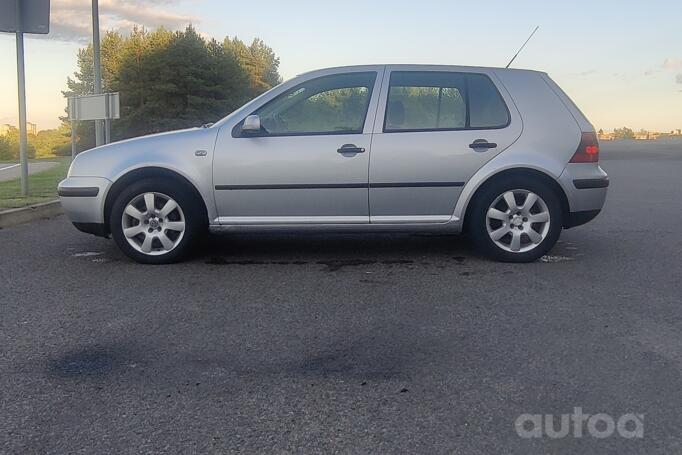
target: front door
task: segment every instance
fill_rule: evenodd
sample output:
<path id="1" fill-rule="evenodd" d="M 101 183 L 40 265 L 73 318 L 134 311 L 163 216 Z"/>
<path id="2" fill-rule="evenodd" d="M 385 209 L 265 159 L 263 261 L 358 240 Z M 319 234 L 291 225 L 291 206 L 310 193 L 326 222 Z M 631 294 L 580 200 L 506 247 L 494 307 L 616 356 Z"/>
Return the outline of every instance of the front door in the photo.
<path id="1" fill-rule="evenodd" d="M 380 71 L 351 71 L 314 78 L 297 84 L 252 112 L 260 117 L 262 128 L 258 134 L 242 134 L 239 124 L 229 132 L 221 131 L 215 151 L 214 164 L 215 197 L 221 224 L 296 224 L 319 223 L 369 223 L 368 190 L 368 174 L 372 124 L 375 109 L 368 109 L 379 98 L 374 89 Z"/>
<path id="2" fill-rule="evenodd" d="M 386 71 L 372 146 L 372 156 L 370 168 L 370 210 L 372 223 L 446 222 L 451 219 L 455 205 L 464 185 L 474 173 L 490 159 L 512 144 L 521 134 L 521 122 L 516 111 L 511 111 L 492 79 L 492 75 L 474 72 L 407 70 L 402 67 L 398 70 Z"/>

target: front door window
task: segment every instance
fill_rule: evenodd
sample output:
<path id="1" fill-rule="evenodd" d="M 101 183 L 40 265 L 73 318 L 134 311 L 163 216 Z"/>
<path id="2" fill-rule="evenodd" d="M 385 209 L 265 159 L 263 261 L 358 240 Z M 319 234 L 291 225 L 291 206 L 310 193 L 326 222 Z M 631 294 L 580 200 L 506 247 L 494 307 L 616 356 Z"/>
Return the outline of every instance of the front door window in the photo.
<path id="1" fill-rule="evenodd" d="M 355 134 L 362 133 L 374 82 L 376 78 L 376 72 L 350 73 L 321 77 L 304 82 L 274 99 L 254 112 L 260 117 L 264 135 L 271 136 L 296 135 L 343 134 Z"/>

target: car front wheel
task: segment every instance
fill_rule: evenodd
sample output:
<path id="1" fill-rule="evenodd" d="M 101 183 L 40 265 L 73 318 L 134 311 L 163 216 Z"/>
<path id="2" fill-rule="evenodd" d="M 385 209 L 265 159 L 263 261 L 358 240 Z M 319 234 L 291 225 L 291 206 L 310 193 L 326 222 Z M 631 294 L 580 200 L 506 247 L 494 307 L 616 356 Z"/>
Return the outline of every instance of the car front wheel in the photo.
<path id="1" fill-rule="evenodd" d="M 121 250 L 137 262 L 153 264 L 171 263 L 179 260 L 187 254 L 203 230 L 201 212 L 192 194 L 181 186 L 162 179 L 150 179 L 135 183 L 121 192 L 115 200 L 110 216 L 110 227 L 112 236 Z"/>

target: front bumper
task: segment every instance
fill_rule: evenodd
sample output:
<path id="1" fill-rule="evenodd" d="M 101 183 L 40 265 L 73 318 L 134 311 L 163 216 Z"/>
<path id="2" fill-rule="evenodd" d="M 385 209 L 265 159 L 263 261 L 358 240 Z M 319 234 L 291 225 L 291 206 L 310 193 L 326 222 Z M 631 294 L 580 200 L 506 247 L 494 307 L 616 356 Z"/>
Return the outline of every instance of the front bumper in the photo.
<path id="1" fill-rule="evenodd" d="M 83 224 L 104 224 L 104 203 L 107 192 L 112 182 L 106 178 L 100 177 L 68 177 L 59 183 L 58 188 L 58 192 L 61 204 L 67 216 L 74 224 L 78 223 Z"/>
<path id="2" fill-rule="evenodd" d="M 101 237 L 109 238 L 109 233 L 104 223 L 87 223 L 73 222 L 74 227 L 76 227 L 79 231 Z"/>

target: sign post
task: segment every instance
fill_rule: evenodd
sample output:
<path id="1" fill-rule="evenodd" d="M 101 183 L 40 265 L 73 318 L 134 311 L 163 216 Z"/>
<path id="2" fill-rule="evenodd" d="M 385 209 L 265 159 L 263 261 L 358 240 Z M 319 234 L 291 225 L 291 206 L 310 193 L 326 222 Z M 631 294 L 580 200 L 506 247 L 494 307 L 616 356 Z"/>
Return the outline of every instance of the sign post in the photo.
<path id="1" fill-rule="evenodd" d="M 71 160 L 73 161 L 77 154 L 76 132 L 77 127 L 78 125 L 78 121 L 74 120 L 70 120 L 71 132 Z"/>
<path id="2" fill-rule="evenodd" d="M 24 46 L 23 33 L 20 26 L 21 22 L 21 4 L 20 0 L 16 0 L 16 22 L 18 25 L 16 33 L 17 78 L 18 84 L 19 129 L 19 152 L 21 175 L 21 196 L 28 196 L 28 168 L 27 145 L 27 129 L 25 83 L 24 52 Z"/>
<path id="3" fill-rule="evenodd" d="M 21 182 L 21 192 L 22 196 L 28 195 L 28 168 L 27 145 L 27 129 L 24 58 L 24 42 L 23 37 L 24 33 L 43 34 L 49 33 L 49 16 L 50 4 L 49 0 L 0 0 L 0 32 L 15 33 L 16 40 L 18 92 L 20 147 Z"/>
<path id="4" fill-rule="evenodd" d="M 94 90 L 95 95 L 101 94 L 102 88 L 101 70 L 99 21 L 98 0 L 92 0 L 92 17 L 93 39 L 93 56 Z M 96 147 L 106 143 L 103 138 L 104 134 L 103 124 L 102 120 L 95 120 L 95 141 Z"/>

